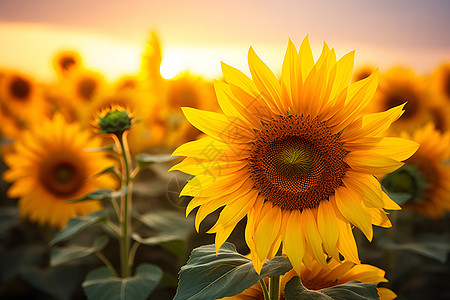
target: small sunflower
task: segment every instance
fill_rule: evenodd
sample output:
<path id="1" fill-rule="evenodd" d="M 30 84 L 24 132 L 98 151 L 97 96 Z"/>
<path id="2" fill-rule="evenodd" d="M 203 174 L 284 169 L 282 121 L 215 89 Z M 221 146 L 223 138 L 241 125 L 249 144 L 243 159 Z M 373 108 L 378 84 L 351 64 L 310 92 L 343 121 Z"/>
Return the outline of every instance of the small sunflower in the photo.
<path id="1" fill-rule="evenodd" d="M 405 165 L 394 172 L 385 176 L 381 182 L 390 192 L 408 193 L 412 197 L 401 206 L 406 210 L 412 210 L 420 214 L 436 219 L 443 217 L 445 212 L 450 210 L 450 167 L 448 164 L 450 157 L 450 132 L 441 133 L 435 129 L 433 124 L 430 123 L 419 129 L 412 135 L 404 133 L 404 137 L 409 138 L 419 143 L 420 147 L 415 154 L 405 161 Z"/>
<path id="2" fill-rule="evenodd" d="M 302 283 L 308 290 L 319 290 L 347 283 L 355 280 L 364 283 L 368 283 L 377 284 L 389 281 L 384 277 L 385 273 L 383 270 L 371 265 L 365 264 L 355 264 L 349 261 L 343 261 L 341 264 L 332 259 L 327 265 L 327 269 L 322 268 L 316 261 L 312 262 L 311 270 L 302 265 L 300 275 Z M 263 300 L 264 298 L 260 282 L 240 294 L 232 297 L 221 298 L 224 300 Z M 386 288 L 378 287 L 377 289 L 381 300 L 390 300 L 396 298 L 396 294 L 391 290 Z M 287 282 L 294 276 L 299 276 L 295 270 L 291 270 L 283 276 L 281 276 L 281 295 L 280 299 L 284 299 L 283 291 Z"/>
<path id="3" fill-rule="evenodd" d="M 352 231 L 351 223 L 358 227 L 370 241 L 373 235 L 372 224 L 385 227 L 391 226 L 383 208 L 400 209 L 382 190 L 376 176 L 395 170 L 403 165 L 400 161 L 410 157 L 418 147 L 416 143 L 402 138 L 382 137 L 390 125 L 402 115 L 403 104 L 381 113 L 365 114 L 364 110 L 375 92 L 378 80 L 377 72 L 365 79 L 349 85 L 353 68 L 354 51 L 336 61 L 335 51 L 325 44 L 318 60 L 314 61 L 307 36 L 298 51 L 290 40 L 283 64 L 280 82 L 250 47 L 248 57 L 252 79 L 234 68 L 222 63 L 222 69 L 226 83 L 215 81 L 215 87 L 218 101 L 223 113 L 208 112 L 191 108 L 182 108 L 188 121 L 208 136 L 181 146 L 172 154 L 187 157 L 172 169 L 195 175 L 186 185 L 179 195 L 194 196 L 187 208 L 187 214 L 199 206 L 195 222 L 196 230 L 207 215 L 222 207 L 219 219 L 209 233 L 216 233 L 215 242 L 217 251 L 240 220 L 247 216 L 245 237 L 252 254 L 254 268 L 259 272 L 265 260 L 274 256 L 282 243 L 284 250 L 299 273 L 302 262 L 310 266 L 310 262 L 307 258 L 311 256 L 326 268 L 325 252 L 339 261 L 339 252 L 347 259 L 359 264 L 356 246 Z"/>
<path id="4" fill-rule="evenodd" d="M 432 96 L 430 100 L 433 100 L 432 114 L 434 115 L 434 122 L 437 129 L 443 132 L 450 130 L 450 118 L 448 117 L 450 114 L 450 63 L 440 65 L 436 70 L 435 70 L 430 78 L 430 90 Z"/>
<path id="5" fill-rule="evenodd" d="M 82 65 L 82 59 L 79 53 L 78 53 L 74 51 L 62 51 L 55 56 L 53 60 L 53 66 L 56 72 L 59 76 L 64 77 L 74 70 L 81 67 Z"/>
<path id="6" fill-rule="evenodd" d="M 390 69 L 381 76 L 379 87 L 369 108 L 373 112 L 383 111 L 397 106 L 403 103 L 408 102 L 405 106 L 405 112 L 400 120 L 394 123 L 391 127 L 391 131 L 398 133 L 405 130 L 411 132 L 417 128 L 424 125 L 430 121 L 434 121 L 435 115 L 432 111 L 430 99 L 425 78 L 416 75 L 413 70 L 403 67 L 395 67 Z"/>
<path id="7" fill-rule="evenodd" d="M 102 208 L 101 204 L 97 201 L 87 201 L 75 203 L 67 203 L 68 200 L 80 198 L 92 191 L 101 188 L 113 188 L 116 182 L 111 178 L 106 176 L 92 177 L 113 164 L 102 152 L 85 152 L 83 148 L 95 148 L 100 146 L 99 139 L 90 137 L 88 131 L 81 130 L 78 124 L 68 124 L 61 115 L 55 115 L 53 119 L 44 121 L 39 126 L 23 133 L 20 139 L 14 143 L 14 153 L 5 155 L 5 161 L 9 168 L 4 174 L 4 180 L 13 183 L 8 192 L 8 196 L 12 198 L 20 198 L 18 203 L 21 215 L 41 224 L 46 224 L 62 228 L 70 218 L 80 215 L 84 215 Z"/>
<path id="8" fill-rule="evenodd" d="M 5 115 L 14 120 L 17 128 L 25 129 L 38 122 L 49 113 L 49 107 L 45 100 L 42 98 L 40 86 L 35 81 L 32 77 L 22 73 L 14 71 L 4 71 L 3 75 L 0 79 L 0 103 L 2 110 L 2 114 Z"/>

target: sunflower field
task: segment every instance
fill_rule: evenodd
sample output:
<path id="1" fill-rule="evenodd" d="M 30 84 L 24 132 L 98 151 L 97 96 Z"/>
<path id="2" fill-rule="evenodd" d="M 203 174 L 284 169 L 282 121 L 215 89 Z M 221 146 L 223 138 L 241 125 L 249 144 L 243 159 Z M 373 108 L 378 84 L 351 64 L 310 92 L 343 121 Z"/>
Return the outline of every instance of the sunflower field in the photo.
<path id="1" fill-rule="evenodd" d="M 152 30 L 141 44 L 138 69 L 111 79 L 107 71 L 90 66 L 82 52 L 72 50 L 76 44 L 57 51 L 48 62 L 53 80 L 18 67 L 0 66 L 0 209 L 0 299 L 181 300 L 241 299 L 246 300 L 361 299 L 450 299 L 450 55 L 424 71 L 402 62 L 378 65 L 356 58 L 361 53 L 331 46 L 333 35 L 319 45 L 306 27 L 301 35 L 287 31 L 280 33 L 286 40 L 279 65 L 268 63 L 264 52 L 247 40 L 246 70 L 225 56 L 220 64 L 220 75 L 209 77 L 189 69 L 180 70 L 168 77 L 162 70 L 174 58 L 164 52 L 164 35 Z M 196 38 L 187 28 L 183 37 Z M 26 49 L 30 53 L 40 50 L 38 38 L 35 49 Z"/>

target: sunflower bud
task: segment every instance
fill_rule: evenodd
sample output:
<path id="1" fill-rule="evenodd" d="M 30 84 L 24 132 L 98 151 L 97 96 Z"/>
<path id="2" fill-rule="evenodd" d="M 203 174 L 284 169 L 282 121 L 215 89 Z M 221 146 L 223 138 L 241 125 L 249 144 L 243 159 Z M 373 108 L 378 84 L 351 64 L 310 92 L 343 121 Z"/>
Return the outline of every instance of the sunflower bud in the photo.
<path id="1" fill-rule="evenodd" d="M 127 110 L 120 107 L 112 108 L 100 114 L 98 118 L 98 122 L 99 132 L 109 134 L 114 134 L 120 137 L 125 131 L 130 129 L 133 124 L 133 118 L 131 114 Z"/>

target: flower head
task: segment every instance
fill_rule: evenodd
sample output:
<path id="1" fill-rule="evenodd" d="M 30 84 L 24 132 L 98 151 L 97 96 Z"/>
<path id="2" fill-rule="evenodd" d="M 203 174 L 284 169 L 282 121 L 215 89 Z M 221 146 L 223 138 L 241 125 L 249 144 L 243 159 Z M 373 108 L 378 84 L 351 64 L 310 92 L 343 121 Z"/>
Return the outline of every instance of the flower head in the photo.
<path id="1" fill-rule="evenodd" d="M 83 148 L 95 148 L 100 146 L 99 139 L 91 138 L 88 131 L 81 130 L 78 124 L 68 124 L 59 114 L 52 119 L 43 121 L 39 126 L 24 132 L 20 139 L 14 143 L 14 152 L 5 155 L 5 161 L 9 168 L 4 174 L 4 180 L 14 183 L 8 191 L 8 196 L 20 198 L 18 203 L 21 215 L 41 224 L 46 224 L 62 228 L 70 218 L 80 215 L 85 215 L 102 207 L 98 201 L 86 201 L 75 203 L 70 203 L 66 201 L 83 197 L 94 189 L 114 187 L 115 182 L 112 178 L 103 176 L 95 177 L 92 176 L 111 166 L 112 162 L 104 154 L 97 152 L 85 152 Z"/>
<path id="2" fill-rule="evenodd" d="M 292 277 L 297 276 L 301 277 L 302 284 L 309 290 L 319 290 L 347 283 L 354 280 L 367 283 L 377 284 L 388 281 L 384 276 L 385 272 L 383 270 L 371 265 L 365 264 L 355 264 L 349 261 L 345 261 L 341 263 L 332 260 L 326 264 L 329 268 L 325 269 L 316 262 L 312 262 L 310 270 L 303 265 L 299 274 L 293 269 L 281 277 L 281 286 L 280 290 L 282 291 L 281 299 L 285 298 L 283 292 L 286 284 Z M 255 300 L 264 299 L 262 289 L 259 283 L 239 294 L 233 297 L 221 298 L 224 300 Z M 377 289 L 381 300 L 390 300 L 396 298 L 396 294 L 387 288 L 378 287 Z"/>
<path id="3" fill-rule="evenodd" d="M 317 260 L 322 267 L 327 268 L 324 251 L 338 261 L 341 254 L 347 259 L 359 264 L 358 255 L 351 224 L 361 229 L 368 239 L 372 240 L 372 224 L 387 227 L 391 226 L 384 210 L 400 208 L 384 194 L 376 177 L 403 166 L 401 161 L 411 156 L 417 150 L 418 144 L 405 139 L 382 136 L 391 124 L 403 114 L 403 104 L 384 112 L 366 115 L 364 112 L 377 87 L 377 71 L 366 79 L 349 85 L 353 67 L 354 51 L 337 60 L 335 52 L 325 44 L 319 59 L 315 63 L 308 40 L 306 37 L 298 52 L 291 40 L 287 48 L 280 81 L 250 47 L 248 57 L 251 79 L 235 68 L 222 64 L 225 82 L 215 81 L 215 89 L 222 114 L 188 108 L 183 109 L 188 121 L 208 136 L 181 146 L 172 154 L 187 157 L 172 169 L 195 175 L 185 186 L 180 195 L 194 196 L 187 208 L 187 213 L 198 207 L 195 224 L 198 230 L 201 221 L 209 214 L 223 206 L 217 223 L 208 232 L 216 234 L 216 249 L 219 249 L 241 219 L 247 217 L 245 237 L 252 254 L 252 260 L 258 273 L 266 259 L 274 256 L 282 243 L 284 250 L 298 273 L 303 262 L 311 268 L 310 256 Z"/>
<path id="4" fill-rule="evenodd" d="M 405 137 L 410 138 L 421 145 L 415 154 L 405 161 L 405 165 L 394 172 L 386 175 L 382 180 L 383 185 L 391 192 L 402 193 L 406 193 L 411 197 L 401 206 L 407 210 L 411 210 L 429 217 L 436 219 L 444 216 L 445 211 L 450 210 L 450 166 L 446 163 L 450 158 L 450 132 L 441 133 L 435 129 L 433 124 L 430 123 L 425 126 L 417 130 L 411 135 L 404 133 Z"/>
<path id="5" fill-rule="evenodd" d="M 113 105 L 113 106 L 105 108 L 98 114 L 97 124 L 96 124 L 99 129 L 99 132 L 109 134 L 113 134 L 117 136 L 121 136 L 124 132 L 129 130 L 132 126 L 134 122 L 133 120 L 133 116 L 128 110 L 121 106 L 117 105 Z"/>

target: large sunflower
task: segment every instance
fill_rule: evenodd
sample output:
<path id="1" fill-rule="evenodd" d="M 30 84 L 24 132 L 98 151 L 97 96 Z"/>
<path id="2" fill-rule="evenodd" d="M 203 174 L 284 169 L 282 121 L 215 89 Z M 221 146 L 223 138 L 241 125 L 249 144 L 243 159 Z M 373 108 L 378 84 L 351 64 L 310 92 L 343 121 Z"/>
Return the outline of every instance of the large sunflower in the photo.
<path id="1" fill-rule="evenodd" d="M 394 172 L 385 176 L 382 181 L 383 185 L 391 192 L 407 193 L 412 196 L 402 207 L 436 219 L 444 216 L 445 211 L 450 210 L 450 167 L 448 164 L 450 157 L 450 132 L 441 133 L 435 129 L 433 124 L 430 123 L 425 126 L 415 131 L 413 135 L 409 135 L 404 133 L 403 137 L 410 138 L 419 143 L 420 147 L 415 154 L 405 161 L 405 165 Z"/>
<path id="2" fill-rule="evenodd" d="M 434 116 L 434 122 L 437 129 L 443 132 L 450 130 L 450 120 L 448 117 L 450 114 L 450 63 L 446 63 L 441 65 L 435 70 L 430 78 L 430 82 L 429 84 L 431 92 L 431 99 L 433 103 L 432 112 Z"/>
<path id="3" fill-rule="evenodd" d="M 88 131 L 84 131 L 76 124 L 68 124 L 60 115 L 56 115 L 53 119 L 44 121 L 40 126 L 25 132 L 14 145 L 15 152 L 5 155 L 5 161 L 10 168 L 4 174 L 4 180 L 14 183 L 7 192 L 9 197 L 20 198 L 18 205 L 22 216 L 28 217 L 32 221 L 62 228 L 70 218 L 79 215 L 83 215 L 102 208 L 101 204 L 96 201 L 87 201 L 69 204 L 67 200 L 79 198 L 96 189 L 114 187 L 115 182 L 112 178 L 104 176 L 92 176 L 114 164 L 100 152 L 85 152 L 83 148 L 94 148 L 100 146 L 100 141 L 96 138 L 91 138 Z"/>
<path id="4" fill-rule="evenodd" d="M 248 59 L 252 79 L 224 63 L 222 69 L 226 83 L 215 81 L 215 87 L 218 100 L 223 114 L 188 108 L 183 109 L 187 119 L 208 136 L 179 147 L 172 155 L 188 156 L 172 169 L 195 175 L 182 190 L 181 195 L 195 196 L 186 209 L 188 214 L 199 205 L 195 223 L 196 229 L 207 215 L 224 206 L 217 223 L 209 232 L 216 233 L 216 249 L 219 249 L 241 219 L 247 216 L 245 237 L 252 254 L 253 263 L 258 273 L 266 258 L 273 258 L 283 241 L 283 250 L 289 257 L 295 269 L 299 272 L 302 261 L 310 267 L 310 255 L 327 268 L 324 251 L 339 261 L 339 252 L 347 259 L 359 263 L 358 254 L 350 222 L 361 229 L 368 239 L 372 239 L 372 224 L 387 227 L 391 225 L 383 209 L 400 209 L 382 191 L 376 176 L 392 171 L 403 165 L 400 161 L 410 157 L 418 147 L 416 143 L 402 138 L 386 138 L 381 135 L 403 114 L 403 104 L 384 112 L 364 115 L 364 110 L 377 88 L 377 71 L 366 79 L 349 85 L 353 68 L 354 51 L 336 61 L 335 51 L 325 44 L 321 54 L 315 64 L 308 39 L 305 38 L 298 53 L 291 40 L 287 47 L 280 82 L 250 47 Z"/>
<path id="5" fill-rule="evenodd" d="M 301 268 L 300 275 L 302 283 L 308 290 L 318 290 L 328 288 L 355 280 L 364 283 L 377 284 L 388 281 L 384 276 L 385 272 L 383 270 L 371 265 L 365 264 L 355 264 L 349 261 L 345 261 L 341 263 L 332 260 L 326 264 L 329 268 L 325 269 L 316 262 L 312 262 L 310 270 L 303 266 Z M 260 282 L 240 294 L 232 297 L 221 298 L 224 300 L 263 300 L 264 298 Z M 390 300 L 396 298 L 396 294 L 387 288 L 378 287 L 377 289 L 381 300 Z M 295 270 L 291 270 L 283 276 L 281 276 L 281 289 L 282 293 L 280 299 L 284 299 L 283 291 L 287 282 L 294 276 L 299 276 Z"/>

